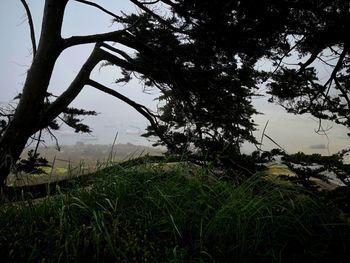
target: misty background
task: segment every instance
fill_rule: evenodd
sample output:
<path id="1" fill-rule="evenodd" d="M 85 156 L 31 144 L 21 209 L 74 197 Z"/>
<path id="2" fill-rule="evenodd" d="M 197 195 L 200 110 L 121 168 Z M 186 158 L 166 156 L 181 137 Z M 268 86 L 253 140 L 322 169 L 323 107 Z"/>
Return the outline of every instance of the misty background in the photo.
<path id="1" fill-rule="evenodd" d="M 64 124 L 56 134 L 61 145 L 83 142 L 91 144 L 112 144 L 116 133 L 118 133 L 117 143 L 131 143 L 137 145 L 149 146 L 154 142 L 140 136 L 148 124 L 147 120 L 131 107 L 111 96 L 86 86 L 71 106 L 98 111 L 98 116 L 85 118 L 85 123 L 89 125 L 93 131 L 91 134 L 78 134 Z M 259 112 L 265 113 L 254 117 L 257 127 L 255 134 L 259 142 L 265 124 L 269 120 L 266 133 L 289 153 L 300 151 L 307 153 L 319 153 L 327 155 L 349 147 L 348 129 L 342 126 L 323 121 L 323 129 L 328 130 L 327 135 L 320 135 L 315 132 L 318 128 L 319 121 L 310 115 L 297 116 L 288 114 L 279 106 L 267 102 L 268 97 L 253 98 L 253 103 Z M 32 59 L 30 36 L 25 11 L 19 0 L 1 0 L 0 5 L 0 33 L 2 37 L 0 44 L 0 106 L 8 105 L 21 90 Z M 84 5 L 74 1 L 70 1 L 66 9 L 63 27 L 63 37 L 100 33 L 114 30 L 119 26 L 112 23 L 111 17 L 92 7 Z M 63 92 L 73 79 L 92 50 L 92 44 L 71 48 L 63 53 L 56 64 L 54 73 L 50 83 L 49 92 L 58 95 Z M 154 91 L 143 92 L 143 86 L 136 78 L 126 85 L 114 84 L 115 80 L 120 76 L 120 70 L 116 67 L 103 67 L 97 66 L 93 72 L 92 77 L 103 84 L 154 110 L 156 110 L 158 102 L 154 99 L 159 95 Z M 139 11 L 127 0 L 101 0 L 97 2 L 107 9 L 118 14 L 122 11 L 126 13 Z M 32 0 L 28 2 L 34 19 L 37 41 L 39 40 L 42 13 L 44 0 Z M 264 137 L 262 149 L 267 150 L 277 146 Z M 244 152 L 255 150 L 255 146 L 246 144 L 242 146 Z M 46 134 L 45 143 L 49 145 L 56 143 Z M 264 87 L 259 93 L 264 94 Z"/>

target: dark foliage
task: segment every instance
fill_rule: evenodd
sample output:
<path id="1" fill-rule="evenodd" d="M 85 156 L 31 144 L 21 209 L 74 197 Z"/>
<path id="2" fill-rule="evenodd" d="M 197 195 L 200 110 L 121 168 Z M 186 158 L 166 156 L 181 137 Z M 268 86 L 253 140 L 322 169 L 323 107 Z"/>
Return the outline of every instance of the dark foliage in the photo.
<path id="1" fill-rule="evenodd" d="M 285 8 L 285 18 L 288 22 L 281 33 L 286 38 L 287 52 L 277 54 L 273 59 L 276 69 L 272 77 L 272 81 L 269 85 L 272 96 L 271 101 L 277 102 L 286 108 L 288 112 L 299 114 L 310 113 L 320 119 L 326 119 L 350 127 L 350 116 L 349 112 L 350 100 L 350 71 L 349 42 L 346 32 L 350 32 L 350 1 L 302 0 L 298 1 L 282 1 L 276 6 Z"/>
<path id="2" fill-rule="evenodd" d="M 63 116 L 61 119 L 64 123 L 74 129 L 76 133 L 80 132 L 85 133 L 90 133 L 91 129 L 87 125 L 82 123 L 82 119 L 77 118 L 77 116 L 95 116 L 98 114 L 94 111 L 87 111 L 82 109 L 70 108 L 66 108 L 63 112 Z"/>
<path id="3" fill-rule="evenodd" d="M 349 172 L 349 165 L 344 164 L 343 160 L 344 156 L 348 151 L 342 151 L 342 152 L 328 156 L 323 156 L 319 154 L 313 154 L 309 155 L 301 152 L 294 154 L 287 155 L 287 154 L 283 156 L 283 160 L 291 170 L 297 174 L 297 178 L 289 178 L 292 180 L 296 180 L 309 188 L 317 190 L 314 184 L 309 181 L 310 177 L 318 178 L 326 182 L 330 179 L 321 173 L 326 172 L 333 172 L 337 178 L 341 180 L 345 185 L 349 185 L 349 182 L 347 181 Z M 300 167 L 295 167 L 294 163 L 295 164 L 303 165 Z"/>
<path id="4" fill-rule="evenodd" d="M 31 150 L 27 152 L 28 156 L 27 159 L 20 159 L 15 168 L 16 168 L 17 171 L 22 171 L 31 174 L 46 173 L 39 167 L 48 166 L 49 166 L 48 160 L 44 157 L 40 157 L 40 154 L 35 152 L 34 150 Z"/>
<path id="5" fill-rule="evenodd" d="M 132 15 L 126 16 L 123 22 L 128 22 L 128 26 L 136 25 L 129 30 L 142 44 L 146 51 L 137 53 L 134 59 L 128 61 L 136 68 L 147 89 L 155 87 L 161 91 L 158 123 L 166 137 L 176 146 L 169 150 L 179 153 L 194 152 L 211 159 L 226 155 L 239 154 L 242 141 L 257 142 L 251 134 L 255 127 L 251 117 L 257 113 L 251 104 L 251 100 L 257 90 L 258 86 L 266 77 L 266 73 L 255 69 L 256 62 L 267 56 L 272 56 L 273 51 L 283 52 L 287 43 L 278 33 L 283 26 L 271 19 L 283 15 L 262 5 L 258 12 L 254 11 L 249 4 L 238 1 L 224 1 L 220 4 L 213 1 L 172 1 L 170 14 L 161 20 L 149 10 L 141 15 Z M 145 136 L 158 135 L 154 127 L 150 126 Z M 124 70 L 124 75 L 128 81 L 131 73 Z M 169 4 L 168 0 L 163 2 Z"/>
<path id="6" fill-rule="evenodd" d="M 71 107 L 68 107 L 63 110 L 62 114 L 55 119 L 51 121 L 46 129 L 42 129 L 36 134 L 31 138 L 39 143 L 43 141 L 41 141 L 42 130 L 47 130 L 50 134 L 52 130 L 59 130 L 62 123 L 67 125 L 75 130 L 75 132 L 90 133 L 91 129 L 86 124 L 82 123 L 84 120 L 77 117 L 84 116 L 95 116 L 98 114 L 94 111 L 88 111 L 83 109 L 79 109 Z M 29 150 L 27 159 L 20 159 L 15 166 L 16 171 L 23 171 L 29 173 L 44 173 L 40 166 L 47 166 L 48 164 L 46 159 L 41 157 L 39 153 L 38 153 L 33 150 Z M 15 112 L 15 108 L 11 105 L 8 105 L 0 109 L 0 135 L 5 132 L 6 128 L 13 117 Z M 50 99 L 53 97 L 57 97 L 52 94 L 48 93 L 46 98 L 45 105 L 45 109 L 50 106 L 51 103 Z M 20 99 L 22 95 L 20 92 L 14 99 L 15 101 Z"/>

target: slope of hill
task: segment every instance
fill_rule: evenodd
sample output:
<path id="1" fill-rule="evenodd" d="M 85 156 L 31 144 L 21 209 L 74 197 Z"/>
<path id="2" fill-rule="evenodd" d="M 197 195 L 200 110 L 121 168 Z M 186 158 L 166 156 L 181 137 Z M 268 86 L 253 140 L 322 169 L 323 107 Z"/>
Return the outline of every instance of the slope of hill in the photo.
<path id="1" fill-rule="evenodd" d="M 283 262 L 291 263 L 298 262 L 347 262 L 350 251 L 350 226 L 340 217 L 339 212 L 329 201 L 318 197 L 297 186 L 272 184 L 266 180 L 262 180 L 259 174 L 238 184 L 233 180 L 211 176 L 207 169 L 194 166 L 189 167 L 184 163 L 164 169 L 148 163 L 130 167 L 116 166 L 103 169 L 91 175 L 90 180 L 78 181 L 66 191 L 44 198 L 0 205 L 0 256 L 4 262 L 95 262 Z"/>

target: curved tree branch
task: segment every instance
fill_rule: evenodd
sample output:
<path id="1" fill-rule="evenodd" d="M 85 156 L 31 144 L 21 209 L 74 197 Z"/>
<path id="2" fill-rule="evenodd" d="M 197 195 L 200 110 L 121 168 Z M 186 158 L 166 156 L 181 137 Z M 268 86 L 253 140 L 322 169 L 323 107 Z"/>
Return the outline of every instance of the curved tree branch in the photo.
<path id="1" fill-rule="evenodd" d="M 296 41 L 296 42 L 292 47 L 291 46 L 289 50 L 282 55 L 283 56 L 279 58 L 279 63 L 278 61 L 277 65 L 273 71 L 270 75 L 274 75 L 280 68 L 281 64 L 282 64 L 284 59 L 295 49 L 296 49 L 297 45 L 298 47 L 305 37 L 304 37 L 298 41 Z M 268 78 L 270 77 L 269 75 Z"/>
<path id="2" fill-rule="evenodd" d="M 75 78 L 65 92 L 62 93 L 45 111 L 42 115 L 38 127 L 38 129 L 44 128 L 54 119 L 73 101 L 83 88 L 89 78 L 91 72 L 96 65 L 100 62 L 102 58 L 99 52 L 101 50 L 99 44 L 96 44 L 94 49 L 89 57 L 84 64 Z"/>
<path id="3" fill-rule="evenodd" d="M 92 6 L 111 16 L 113 17 L 119 21 L 124 21 L 126 20 L 122 17 L 117 15 L 101 6 L 95 3 L 89 1 L 81 0 L 76 0 L 74 1 L 78 2 L 88 5 Z"/>
<path id="4" fill-rule="evenodd" d="M 155 4 L 161 1 L 159 0 L 156 0 L 152 1 L 147 1 L 149 2 L 145 1 L 139 3 L 150 5 L 148 4 Z"/>
<path id="5" fill-rule="evenodd" d="M 125 52 L 121 50 L 104 43 L 101 43 L 101 47 L 103 47 L 111 51 L 120 55 L 124 58 L 129 62 L 132 62 L 133 59 Z"/>
<path id="6" fill-rule="evenodd" d="M 336 75 L 341 68 L 343 64 L 343 62 L 348 51 L 348 49 L 347 45 L 346 45 L 340 55 L 338 59 L 337 63 L 334 68 L 329 79 L 325 85 L 326 85 L 333 80 L 335 80 L 336 76 Z"/>
<path id="7" fill-rule="evenodd" d="M 323 50 L 323 47 L 320 47 L 314 51 L 311 55 L 309 59 L 305 62 L 303 63 L 299 63 L 300 67 L 299 72 L 303 72 L 306 68 L 308 66 L 314 62 L 318 57 L 319 53 Z"/>
<path id="8" fill-rule="evenodd" d="M 177 149 L 176 145 L 175 145 L 170 141 L 169 141 L 161 130 L 160 131 L 159 125 L 156 119 L 156 116 L 148 109 L 144 106 L 135 102 L 127 97 L 112 89 L 108 88 L 101 84 L 97 82 L 90 79 L 89 79 L 87 83 L 87 85 L 89 85 L 97 89 L 115 97 L 123 101 L 132 107 L 145 117 L 150 123 L 155 132 L 163 142 L 167 144 L 167 146 L 171 149 Z"/>
<path id="9" fill-rule="evenodd" d="M 135 48 L 134 47 L 133 45 L 135 41 L 131 41 L 132 37 L 131 39 L 132 34 L 128 33 L 130 29 L 136 26 L 139 21 L 138 19 L 137 21 L 128 27 L 127 27 L 123 29 L 99 34 L 80 36 L 73 36 L 69 38 L 63 40 L 63 49 L 78 45 L 85 44 L 97 43 L 99 42 L 112 41 L 127 46 L 131 48 Z"/>
<path id="10" fill-rule="evenodd" d="M 125 39 L 124 34 L 126 30 L 125 29 L 106 33 L 92 35 L 80 36 L 73 36 L 69 38 L 63 40 L 63 45 L 65 49 L 74 46 L 84 44 L 88 44 L 107 41 L 112 41 L 124 44 Z"/>
<path id="11" fill-rule="evenodd" d="M 26 12 L 28 18 L 28 22 L 30 30 L 31 39 L 33 52 L 33 58 L 35 57 L 37 50 L 35 34 L 34 25 L 30 9 L 27 3 L 26 4 L 26 0 L 20 0 L 26 11 Z"/>
<path id="12" fill-rule="evenodd" d="M 102 49 L 99 50 L 99 51 L 103 60 L 105 60 L 115 65 L 125 69 L 125 70 L 134 71 L 141 73 L 144 73 L 144 71 L 132 63 L 132 61 L 130 61 L 124 60 Z"/>

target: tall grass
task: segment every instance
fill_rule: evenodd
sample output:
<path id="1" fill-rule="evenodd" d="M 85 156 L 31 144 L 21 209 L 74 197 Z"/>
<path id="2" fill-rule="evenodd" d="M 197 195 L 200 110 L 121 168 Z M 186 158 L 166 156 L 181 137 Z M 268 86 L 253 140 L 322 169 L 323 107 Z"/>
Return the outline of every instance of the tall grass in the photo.
<path id="1" fill-rule="evenodd" d="M 204 169 L 190 168 L 183 165 L 170 170 L 145 164 L 135 167 L 113 167 L 97 172 L 89 185 L 77 185 L 70 192 L 39 200 L 29 200 L 18 203 L 7 204 L 0 207 L 0 254 L 1 262 L 132 262 L 344 262 L 349 252 L 349 227 L 339 219 L 336 211 L 324 205 L 321 201 L 296 187 L 275 185 L 263 180 L 256 176 L 239 185 L 213 177 Z"/>

